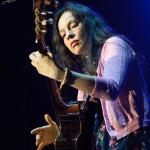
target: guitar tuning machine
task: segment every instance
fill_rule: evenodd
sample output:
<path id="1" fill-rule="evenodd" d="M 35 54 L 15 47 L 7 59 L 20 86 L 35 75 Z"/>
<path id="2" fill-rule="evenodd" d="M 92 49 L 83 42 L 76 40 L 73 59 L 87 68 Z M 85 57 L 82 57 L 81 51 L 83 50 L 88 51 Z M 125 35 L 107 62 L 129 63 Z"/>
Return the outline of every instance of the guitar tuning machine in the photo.
<path id="1" fill-rule="evenodd" d="M 51 18 L 49 18 L 48 21 L 49 24 L 53 24 L 53 19 Z"/>
<path id="2" fill-rule="evenodd" d="M 45 26 L 46 26 L 48 22 L 50 25 L 53 24 L 53 19 L 51 18 L 50 17 L 47 21 L 46 19 L 41 22 L 42 25 Z"/>
<path id="3" fill-rule="evenodd" d="M 46 16 L 48 13 L 48 15 L 52 15 L 55 14 L 51 11 L 44 11 L 40 13 L 41 15 Z"/>
<path id="4" fill-rule="evenodd" d="M 57 8 L 60 4 L 60 1 L 58 1 L 56 0 L 55 3 L 55 5 L 53 5 Z"/>

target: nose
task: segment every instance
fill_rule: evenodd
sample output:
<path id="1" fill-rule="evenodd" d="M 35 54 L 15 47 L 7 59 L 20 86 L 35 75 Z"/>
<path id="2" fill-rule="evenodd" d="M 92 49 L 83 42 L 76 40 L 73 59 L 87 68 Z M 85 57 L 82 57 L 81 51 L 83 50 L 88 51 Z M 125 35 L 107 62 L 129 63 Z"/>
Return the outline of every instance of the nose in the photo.
<path id="1" fill-rule="evenodd" d="M 70 30 L 68 30 L 67 34 L 67 38 L 69 41 L 70 38 L 74 38 L 75 34 Z"/>

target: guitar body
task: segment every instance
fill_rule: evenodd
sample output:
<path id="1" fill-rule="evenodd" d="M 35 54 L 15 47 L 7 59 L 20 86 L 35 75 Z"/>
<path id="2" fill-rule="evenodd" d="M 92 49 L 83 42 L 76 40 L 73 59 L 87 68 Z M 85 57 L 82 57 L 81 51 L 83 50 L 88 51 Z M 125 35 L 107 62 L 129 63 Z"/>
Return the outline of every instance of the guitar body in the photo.
<path id="1" fill-rule="evenodd" d="M 95 150 L 95 143 L 93 137 L 95 131 L 94 126 L 95 128 L 95 115 L 97 111 L 98 106 L 96 102 L 89 101 L 88 100 L 86 104 L 84 108 L 80 110 L 79 114 L 77 113 L 64 114 L 59 115 L 61 111 L 67 108 L 67 105 L 63 102 L 58 89 L 57 84 L 54 80 L 48 78 L 47 83 L 48 83 L 51 95 L 51 99 L 54 110 L 55 110 L 56 118 L 57 125 L 60 127 L 61 131 L 60 135 L 56 141 L 54 147 L 55 145 L 55 150 Z M 36 0 L 34 7 L 35 19 L 35 26 L 36 24 L 35 30 L 36 36 L 36 40 L 35 40 L 39 51 L 42 53 L 46 55 L 49 50 L 48 45 L 45 39 L 45 35 L 47 32 L 47 25 L 49 21 L 49 19 L 47 19 L 46 12 L 47 14 L 47 9 L 43 11 L 41 7 L 42 4 L 46 5 L 42 8 L 49 8 L 51 4 L 55 3 L 54 8 L 55 8 L 58 3 L 57 1 L 51 0 Z M 44 21 L 47 23 L 40 24 Z M 50 10 L 49 14 L 53 14 Z"/>
<path id="2" fill-rule="evenodd" d="M 98 99 L 98 102 L 88 101 L 85 103 L 83 109 L 81 109 L 79 113 L 69 113 L 64 115 L 60 115 L 61 134 L 60 135 L 56 142 L 55 147 L 56 150 L 96 150 L 96 144 L 95 135 L 103 119 L 100 105 L 100 101 Z M 99 116 L 100 117 L 95 117 L 95 116 Z"/>
<path id="3" fill-rule="evenodd" d="M 77 150 L 77 146 L 76 143 L 78 138 L 80 134 L 80 125 L 79 114 L 77 113 L 67 113 L 69 114 L 61 115 L 59 116 L 60 122 L 61 128 L 60 126 L 61 130 L 60 135 L 56 141 L 55 146 L 55 150 Z"/>
<path id="4" fill-rule="evenodd" d="M 99 106 L 98 103 L 96 103 L 92 101 L 87 101 L 87 102 L 83 109 L 81 109 L 79 114 L 80 122 L 81 126 L 80 124 L 80 136 L 78 137 L 77 144 L 77 150 L 96 150 L 96 146 L 95 135 L 97 129 L 94 127 L 96 127 L 96 123 L 97 121 L 95 117 L 96 113 L 98 113 Z M 98 117 L 97 120 L 98 118 L 98 122 L 100 121 Z"/>

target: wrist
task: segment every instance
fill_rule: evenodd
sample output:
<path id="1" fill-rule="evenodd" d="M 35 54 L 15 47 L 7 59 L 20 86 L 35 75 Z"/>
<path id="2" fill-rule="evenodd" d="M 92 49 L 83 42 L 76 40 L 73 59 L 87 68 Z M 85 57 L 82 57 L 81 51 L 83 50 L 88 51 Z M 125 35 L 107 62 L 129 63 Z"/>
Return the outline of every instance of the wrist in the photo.
<path id="1" fill-rule="evenodd" d="M 67 80 L 68 72 L 68 68 L 65 68 L 61 73 L 60 77 L 60 81 L 61 83 L 59 89 L 60 92 L 62 89 L 62 88 L 66 82 Z"/>
<path id="2" fill-rule="evenodd" d="M 62 82 L 64 78 L 65 74 L 65 69 L 60 69 L 57 75 L 57 79 L 55 80 Z"/>

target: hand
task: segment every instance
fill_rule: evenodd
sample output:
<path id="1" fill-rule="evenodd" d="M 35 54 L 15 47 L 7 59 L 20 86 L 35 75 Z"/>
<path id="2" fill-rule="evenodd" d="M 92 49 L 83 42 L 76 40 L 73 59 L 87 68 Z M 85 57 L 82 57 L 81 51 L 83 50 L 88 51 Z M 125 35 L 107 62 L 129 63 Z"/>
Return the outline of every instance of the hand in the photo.
<path id="1" fill-rule="evenodd" d="M 61 81 L 61 80 L 63 77 L 64 73 L 61 69 L 57 67 L 53 60 L 52 55 L 49 51 L 49 53 L 46 53 L 49 55 L 44 55 L 42 54 L 38 51 L 34 52 L 29 55 L 29 57 L 31 60 L 31 64 L 37 69 L 38 73 L 53 79 L 56 80 Z"/>
<path id="2" fill-rule="evenodd" d="M 56 139 L 57 139 L 60 134 L 60 133 L 59 129 L 57 125 L 51 118 L 47 113 L 45 116 L 44 115 L 46 121 L 48 124 L 48 125 L 36 128 L 31 131 L 31 134 L 35 134 L 36 136 L 36 146 L 38 147 L 37 150 L 41 150 L 45 147 L 44 146 L 54 143 Z"/>

